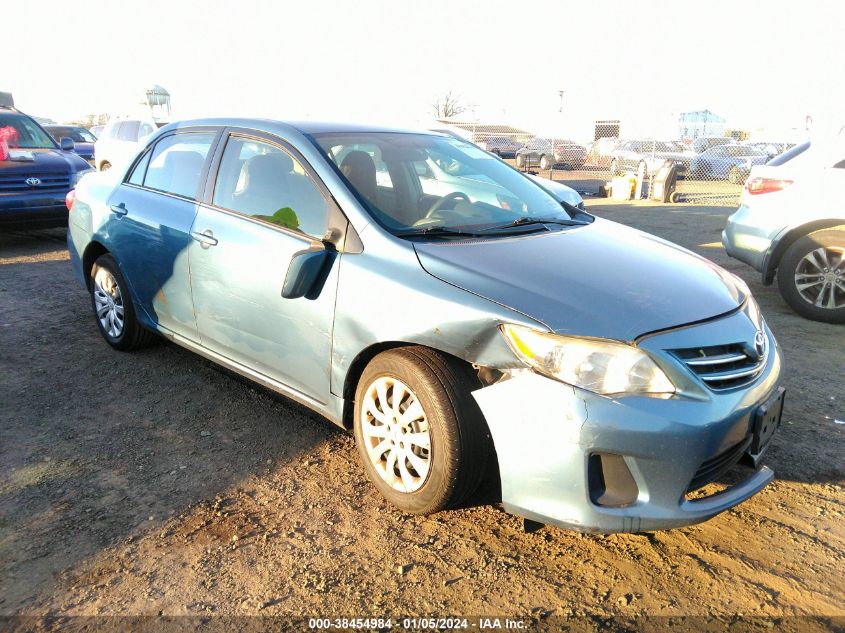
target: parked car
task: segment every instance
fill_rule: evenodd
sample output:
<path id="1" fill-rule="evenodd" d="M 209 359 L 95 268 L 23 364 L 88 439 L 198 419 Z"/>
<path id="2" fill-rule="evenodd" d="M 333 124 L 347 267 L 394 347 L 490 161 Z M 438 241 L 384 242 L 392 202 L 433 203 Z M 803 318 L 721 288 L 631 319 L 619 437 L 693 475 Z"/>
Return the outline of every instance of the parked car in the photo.
<path id="1" fill-rule="evenodd" d="M 746 263 L 762 273 L 763 284 L 770 285 L 776 279 L 782 298 L 799 314 L 809 319 L 834 323 L 845 323 L 845 201 L 845 150 L 841 143 L 821 144 L 806 142 L 790 149 L 767 164 L 752 167 L 739 208 L 729 219 L 722 235 L 722 241 L 729 255 Z"/>
<path id="2" fill-rule="evenodd" d="M 692 177 L 706 179 L 726 179 L 735 184 L 742 184 L 745 180 L 753 166 L 765 164 L 769 158 L 765 153 L 753 147 L 741 145 L 729 145 L 714 146 L 692 159 L 691 166 Z"/>
<path id="3" fill-rule="evenodd" d="M 94 144 L 97 139 L 93 133 L 83 127 L 77 126 L 55 125 L 43 125 L 43 128 L 58 142 L 64 137 L 71 138 L 74 143 L 73 151 L 79 155 L 89 163 L 93 165 L 94 157 Z"/>
<path id="4" fill-rule="evenodd" d="M 781 154 L 796 145 L 795 143 L 760 141 L 751 141 L 743 143 L 743 145 L 754 148 L 763 153 L 766 154 L 768 159 L 771 159 Z"/>
<path id="5" fill-rule="evenodd" d="M 618 146 L 620 142 L 618 138 L 613 137 L 611 138 L 600 138 L 593 142 L 587 149 L 587 153 L 586 164 L 599 167 L 609 167 L 613 151 Z"/>
<path id="6" fill-rule="evenodd" d="M 521 149 L 524 144 L 508 137 L 497 136 L 479 140 L 476 144 L 486 151 L 493 153 L 502 158 L 515 158 L 517 151 Z"/>
<path id="7" fill-rule="evenodd" d="M 562 166 L 567 169 L 580 169 L 584 165 L 586 158 L 586 148 L 569 140 L 554 140 L 546 138 L 534 138 L 516 152 L 515 157 L 516 165 L 520 168 L 538 166 L 545 171 L 554 167 Z"/>
<path id="8" fill-rule="evenodd" d="M 692 151 L 697 154 L 700 154 L 714 147 L 727 144 L 733 144 L 734 140 L 729 137 L 699 137 L 693 141 L 692 147 Z"/>
<path id="9" fill-rule="evenodd" d="M 675 163 L 678 177 L 686 177 L 693 154 L 677 142 L 650 140 L 629 140 L 620 143 L 610 154 L 610 166 L 611 176 L 631 170 L 638 173 L 642 169 L 646 176 L 656 173 L 668 160 Z"/>
<path id="10" fill-rule="evenodd" d="M 91 133 L 96 137 L 99 137 L 102 133 L 102 132 L 105 127 L 104 125 L 95 125 L 97 126 L 92 126 L 90 129 Z"/>
<path id="11" fill-rule="evenodd" d="M 364 471 L 384 497 L 406 512 L 424 514 L 461 504 L 474 490 L 495 459 L 505 509 L 535 520 L 584 531 L 614 532 L 665 529 L 703 521 L 754 495 L 772 479 L 772 470 L 758 465 L 780 420 L 782 354 L 745 283 L 709 261 L 662 240 L 563 205 L 532 180 L 476 146 L 435 134 L 313 122 L 295 124 L 249 119 L 204 119 L 168 125 L 148 140 L 128 165 L 84 178 L 71 201 L 68 241 L 73 271 L 90 294 L 95 321 L 106 342 L 118 351 L 137 349 L 157 333 L 314 410 L 353 433 Z M 747 478 L 704 500 L 687 497 L 742 459 L 755 466 Z M 428 161 L 440 162 L 454 177 L 454 191 L 426 194 L 418 175 Z M 478 189 L 486 178 L 496 202 L 474 201 L 462 187 Z M 390 179 L 378 180 L 382 164 Z"/>
<path id="12" fill-rule="evenodd" d="M 94 145 L 94 163 L 97 170 L 104 171 L 116 164 L 126 164 L 137 152 L 138 144 L 146 139 L 166 123 L 158 121 L 133 118 L 111 120 L 105 127 Z"/>
<path id="13" fill-rule="evenodd" d="M 32 118 L 12 107 L 0 105 L 0 229 L 43 228 L 67 225 L 66 195 L 91 168 L 81 157 L 71 151 L 74 142 L 65 136 L 59 144 Z"/>

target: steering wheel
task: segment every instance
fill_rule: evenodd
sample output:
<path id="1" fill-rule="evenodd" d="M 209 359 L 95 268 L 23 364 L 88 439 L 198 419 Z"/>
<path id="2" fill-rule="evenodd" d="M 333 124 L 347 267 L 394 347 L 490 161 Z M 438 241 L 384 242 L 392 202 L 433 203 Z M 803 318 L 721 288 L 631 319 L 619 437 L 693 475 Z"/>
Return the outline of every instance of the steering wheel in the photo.
<path id="1" fill-rule="evenodd" d="M 427 212 L 423 219 L 426 219 L 431 217 L 445 205 L 448 201 L 456 201 L 460 199 L 470 202 L 470 198 L 463 192 L 456 191 L 449 194 L 436 201 Z"/>

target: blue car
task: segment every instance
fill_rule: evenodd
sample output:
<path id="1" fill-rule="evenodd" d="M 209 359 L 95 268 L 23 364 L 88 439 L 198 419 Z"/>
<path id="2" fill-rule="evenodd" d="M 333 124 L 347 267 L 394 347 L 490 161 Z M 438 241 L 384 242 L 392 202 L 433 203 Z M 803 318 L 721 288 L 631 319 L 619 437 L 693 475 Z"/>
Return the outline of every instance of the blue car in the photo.
<path id="1" fill-rule="evenodd" d="M 765 164 L 769 159 L 766 153 L 754 147 L 739 145 L 726 144 L 713 147 L 694 157 L 691 162 L 691 170 L 693 177 L 707 179 L 726 179 L 735 184 L 743 184 L 753 166 Z"/>
<path id="2" fill-rule="evenodd" d="M 67 225 L 68 215 L 66 197 L 84 175 L 93 169 L 83 158 L 71 151 L 73 144 L 68 138 L 60 145 L 32 118 L 10 106 L 0 105 L 0 135 L 2 147 L 0 151 L 0 230 L 59 227 Z"/>
<path id="3" fill-rule="evenodd" d="M 137 350 L 157 334 L 304 405 L 353 433 L 363 469 L 377 490 L 403 512 L 424 514 L 463 504 L 489 472 L 500 478 L 503 507 L 521 517 L 581 531 L 630 532 L 678 527 L 706 520 L 759 492 L 774 475 L 761 461 L 779 424 L 784 399 L 781 351 L 747 287 L 738 277 L 673 244 L 593 216 L 561 200 L 518 171 L 474 145 L 444 135 L 364 126 L 241 119 L 203 119 L 167 125 L 151 136 L 128 165 L 84 178 L 71 205 L 68 242 L 73 270 L 90 297 L 94 319 L 105 341 L 117 351 Z M 746 475 L 719 492 L 706 487 L 740 464 Z M 441 176 L 452 190 L 420 181 Z"/>
<path id="4" fill-rule="evenodd" d="M 57 142 L 61 142 L 61 138 L 69 138 L 74 142 L 73 151 L 86 160 L 89 164 L 93 165 L 94 159 L 94 144 L 98 138 L 91 132 L 83 127 L 77 126 L 55 125 L 50 124 L 43 126 Z"/>

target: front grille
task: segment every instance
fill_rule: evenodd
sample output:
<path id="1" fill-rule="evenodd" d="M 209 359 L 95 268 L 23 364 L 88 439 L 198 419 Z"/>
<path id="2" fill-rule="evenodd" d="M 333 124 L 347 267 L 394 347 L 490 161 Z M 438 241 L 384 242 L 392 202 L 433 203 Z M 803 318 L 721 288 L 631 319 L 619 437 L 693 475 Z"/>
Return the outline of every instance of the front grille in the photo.
<path id="1" fill-rule="evenodd" d="M 673 350 L 674 354 L 681 360 L 713 390 L 723 390 L 743 386 L 753 381 L 758 376 L 765 366 L 766 358 L 765 347 L 761 355 L 748 350 L 743 344 L 737 344 L 724 345 Z"/>
<path id="2" fill-rule="evenodd" d="M 63 190 L 66 191 L 70 189 L 69 178 L 68 173 L 33 173 L 29 172 L 19 173 L 4 173 L 0 170 L 0 193 L 36 192 L 43 191 Z M 40 180 L 40 184 L 30 185 L 26 181 L 31 178 L 36 178 Z"/>
<path id="3" fill-rule="evenodd" d="M 687 491 L 691 492 L 706 485 L 716 480 L 722 475 L 732 468 L 740 459 L 752 440 L 752 436 L 750 434 L 742 441 L 712 458 L 705 460 L 695 474 L 689 486 Z"/>

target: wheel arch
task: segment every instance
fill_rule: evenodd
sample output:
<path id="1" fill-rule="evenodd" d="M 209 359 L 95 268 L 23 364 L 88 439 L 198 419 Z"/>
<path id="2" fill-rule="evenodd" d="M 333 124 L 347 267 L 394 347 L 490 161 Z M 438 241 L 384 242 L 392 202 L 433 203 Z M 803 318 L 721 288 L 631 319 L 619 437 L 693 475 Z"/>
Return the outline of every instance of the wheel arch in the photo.
<path id="1" fill-rule="evenodd" d="M 451 360 L 469 367 L 471 363 L 444 350 L 415 342 L 394 340 L 375 343 L 360 351 L 351 363 L 344 379 L 343 390 L 342 394 L 343 398 L 342 427 L 348 430 L 353 429 L 355 395 L 360 377 L 369 363 L 379 354 L 386 351 L 403 347 L 416 347 L 429 349 L 443 355 Z"/>
<path id="2" fill-rule="evenodd" d="M 90 282 L 91 272 L 94 262 L 101 256 L 110 252 L 103 244 L 98 241 L 92 241 L 86 247 L 82 257 L 82 270 L 86 284 L 90 289 Z"/>
<path id="3" fill-rule="evenodd" d="M 769 254 L 764 261 L 762 275 L 764 284 L 769 285 L 773 282 L 775 275 L 783 256 L 792 244 L 802 237 L 820 230 L 839 227 L 845 228 L 845 218 L 827 218 L 809 222 L 790 229 L 777 239 Z"/>

